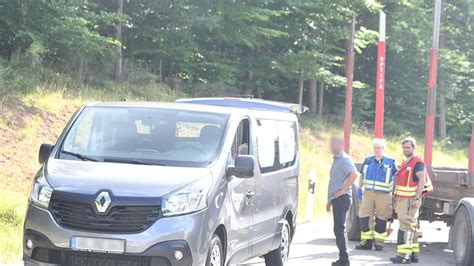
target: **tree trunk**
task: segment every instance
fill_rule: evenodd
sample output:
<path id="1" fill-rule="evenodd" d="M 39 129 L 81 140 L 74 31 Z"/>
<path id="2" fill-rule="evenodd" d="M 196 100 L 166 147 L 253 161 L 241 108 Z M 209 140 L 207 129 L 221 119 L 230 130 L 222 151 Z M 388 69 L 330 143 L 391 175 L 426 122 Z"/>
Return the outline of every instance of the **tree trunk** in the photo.
<path id="1" fill-rule="evenodd" d="M 243 94 L 245 95 L 249 95 L 253 94 L 253 91 L 250 85 L 253 80 L 253 71 L 249 70 L 247 70 L 246 73 L 246 81 L 247 81 L 245 86 Z"/>
<path id="2" fill-rule="evenodd" d="M 304 85 L 304 81 L 302 77 L 299 79 L 298 88 L 298 104 L 301 105 L 303 104 L 303 99 Z"/>
<path id="3" fill-rule="evenodd" d="M 316 100 L 317 94 L 317 82 L 315 79 L 311 79 L 310 81 L 309 79 L 309 91 L 308 95 L 309 101 L 309 113 L 312 115 L 316 115 L 317 107 L 317 98 Z"/>
<path id="4" fill-rule="evenodd" d="M 159 80 L 161 84 L 163 82 L 163 78 L 162 63 L 162 59 L 160 59 L 159 62 Z"/>
<path id="5" fill-rule="evenodd" d="M 319 93 L 318 108 L 318 113 L 317 111 L 318 116 L 321 116 L 322 114 L 324 99 L 324 94 L 325 86 L 326 86 L 323 81 L 322 83 L 321 81 Z"/>
<path id="6" fill-rule="evenodd" d="M 84 67 L 85 61 L 84 63 L 84 58 L 80 57 L 78 59 L 78 66 L 77 75 L 76 79 L 78 83 L 82 83 L 84 79 Z"/>
<path id="7" fill-rule="evenodd" d="M 20 25 L 23 24 L 27 14 L 27 1 L 25 0 L 18 0 L 19 10 L 20 11 L 19 18 L 19 23 Z M 18 39 L 17 41 L 17 45 L 14 49 L 10 56 L 10 60 L 13 62 L 15 62 L 19 61 L 21 53 L 21 43 Z"/>
<path id="8" fill-rule="evenodd" d="M 439 91 L 442 93 L 439 93 L 438 106 L 439 115 L 438 126 L 438 137 L 441 139 L 445 139 L 447 136 L 446 114 L 445 103 L 445 97 L 444 93 L 445 89 L 445 84 L 444 80 L 440 80 Z"/>
<path id="9" fill-rule="evenodd" d="M 116 52 L 118 57 L 117 58 L 115 64 L 115 80 L 120 81 L 122 78 L 123 65 L 122 62 L 123 61 L 122 54 L 122 22 L 120 21 L 115 24 L 115 39 L 119 41 L 120 45 L 116 46 Z M 123 5 L 124 1 L 122 0 L 117 0 L 118 7 L 117 8 L 117 12 L 118 16 L 123 14 Z"/>

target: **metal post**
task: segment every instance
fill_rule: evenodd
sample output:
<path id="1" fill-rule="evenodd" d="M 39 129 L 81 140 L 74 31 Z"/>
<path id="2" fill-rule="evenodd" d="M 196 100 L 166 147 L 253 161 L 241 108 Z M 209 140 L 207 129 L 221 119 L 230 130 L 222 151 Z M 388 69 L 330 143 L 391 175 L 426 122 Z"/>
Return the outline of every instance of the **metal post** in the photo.
<path id="1" fill-rule="evenodd" d="M 435 0 L 435 12 L 434 16 L 433 37 L 433 42 L 432 47 L 430 50 L 430 57 L 429 78 L 427 96 L 426 116 L 425 129 L 425 140 L 424 161 L 429 169 L 432 165 L 432 152 L 434 133 L 435 114 L 436 106 L 436 92 L 437 70 L 438 49 L 439 45 L 439 32 L 440 28 L 441 6 L 441 0 Z"/>
<path id="2" fill-rule="evenodd" d="M 348 52 L 347 59 L 346 76 L 347 80 L 346 87 L 346 95 L 345 112 L 344 129 L 345 151 L 349 154 L 350 146 L 350 139 L 352 119 L 352 91 L 354 60 L 354 49 L 355 27 L 355 16 L 353 16 L 350 27 L 351 27 L 351 37 L 348 43 Z"/>
<path id="3" fill-rule="evenodd" d="M 316 171 L 315 169 L 311 169 L 309 173 L 309 178 L 308 191 L 306 204 L 306 219 L 307 221 L 311 221 L 313 217 L 314 202 L 316 177 Z"/>
<path id="4" fill-rule="evenodd" d="M 472 123 L 471 137 L 470 144 L 469 162 L 469 165 L 468 170 L 472 177 L 474 177 L 474 123 Z"/>
<path id="5" fill-rule="evenodd" d="M 384 112 L 384 92 L 385 70 L 386 65 L 385 54 L 385 38 L 386 20 L 386 16 L 384 12 L 380 11 L 379 16 L 379 31 L 378 54 L 377 64 L 376 79 L 376 101 L 375 124 L 375 138 L 383 138 Z"/>

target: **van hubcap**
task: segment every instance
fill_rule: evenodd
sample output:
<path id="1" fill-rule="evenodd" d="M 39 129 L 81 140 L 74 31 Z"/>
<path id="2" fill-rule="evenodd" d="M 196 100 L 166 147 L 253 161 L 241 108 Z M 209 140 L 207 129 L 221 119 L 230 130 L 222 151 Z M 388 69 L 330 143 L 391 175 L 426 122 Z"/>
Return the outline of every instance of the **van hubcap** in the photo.
<path id="1" fill-rule="evenodd" d="M 281 247 L 281 253 L 282 261 L 285 262 L 287 261 L 288 257 L 290 241 L 289 240 L 290 236 L 289 235 L 289 230 L 288 225 L 284 225 L 282 230 Z"/>
<path id="2" fill-rule="evenodd" d="M 221 266 L 221 253 L 220 249 L 218 245 L 214 245 L 212 248 L 211 259 L 210 263 L 211 265 L 212 266 Z"/>

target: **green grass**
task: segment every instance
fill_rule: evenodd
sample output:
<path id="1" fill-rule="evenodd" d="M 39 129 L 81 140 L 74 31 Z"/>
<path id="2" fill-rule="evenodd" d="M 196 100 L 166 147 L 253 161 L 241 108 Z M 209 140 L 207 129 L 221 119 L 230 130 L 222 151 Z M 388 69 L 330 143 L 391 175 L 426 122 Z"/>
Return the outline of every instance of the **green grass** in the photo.
<path id="1" fill-rule="evenodd" d="M 5 263 L 20 259 L 22 243 L 22 231 L 24 215 L 26 211 L 26 206 L 27 200 L 25 195 L 18 193 L 9 191 L 4 189 L 0 189 L 0 263 Z"/>

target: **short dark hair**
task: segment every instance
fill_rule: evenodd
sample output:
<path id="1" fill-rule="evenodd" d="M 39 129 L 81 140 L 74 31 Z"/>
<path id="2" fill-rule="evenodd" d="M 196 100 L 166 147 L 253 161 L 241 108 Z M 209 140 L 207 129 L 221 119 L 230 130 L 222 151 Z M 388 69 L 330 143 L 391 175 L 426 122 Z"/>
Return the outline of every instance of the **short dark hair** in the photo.
<path id="1" fill-rule="evenodd" d="M 416 147 L 416 142 L 415 138 L 411 137 L 406 137 L 402 140 L 401 144 L 402 143 L 403 146 L 406 143 L 411 143 L 412 147 Z"/>

